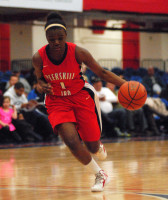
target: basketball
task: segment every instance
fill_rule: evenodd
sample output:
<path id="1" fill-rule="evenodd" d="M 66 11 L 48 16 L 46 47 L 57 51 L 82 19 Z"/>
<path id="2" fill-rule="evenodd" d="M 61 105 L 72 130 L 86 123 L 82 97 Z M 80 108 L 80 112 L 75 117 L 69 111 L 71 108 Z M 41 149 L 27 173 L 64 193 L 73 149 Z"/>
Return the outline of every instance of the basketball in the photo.
<path id="1" fill-rule="evenodd" d="M 118 99 L 120 104 L 125 108 L 129 110 L 137 110 L 141 108 L 144 104 L 146 100 L 147 96 L 147 93 L 145 88 L 140 82 L 134 81 L 129 81 L 122 84 L 122 85 L 119 90 L 118 95 Z"/>

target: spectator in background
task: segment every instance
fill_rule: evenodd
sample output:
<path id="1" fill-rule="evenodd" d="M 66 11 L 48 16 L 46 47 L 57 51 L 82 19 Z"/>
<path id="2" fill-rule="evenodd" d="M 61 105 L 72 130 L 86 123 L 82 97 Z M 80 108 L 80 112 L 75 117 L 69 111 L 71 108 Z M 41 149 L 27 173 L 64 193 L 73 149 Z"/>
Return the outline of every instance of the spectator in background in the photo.
<path id="1" fill-rule="evenodd" d="M 52 139 L 54 132 L 53 134 L 53 130 L 49 122 L 47 115 L 46 115 L 38 110 L 36 107 L 37 107 L 38 103 L 36 100 L 32 99 L 28 101 L 28 100 L 25 94 L 24 93 L 24 85 L 21 83 L 19 82 L 7 90 L 4 94 L 4 96 L 10 96 L 11 100 L 11 105 L 15 105 L 18 112 L 20 112 L 23 114 L 24 118 L 26 121 L 27 122 L 33 126 L 35 132 L 42 136 L 44 141 Z M 37 134 L 32 133 L 36 138 Z M 40 136 L 39 139 L 40 141 Z"/>
<path id="2" fill-rule="evenodd" d="M 154 116 L 158 116 L 163 122 L 165 126 L 166 124 L 166 129 L 168 126 L 167 127 L 168 117 L 168 111 L 165 104 L 162 100 L 163 99 L 158 98 L 148 97 L 146 101 L 144 106 L 143 107 L 144 110 L 147 118 L 148 119 L 149 127 L 153 131 L 153 135 L 157 135 L 157 136 L 161 135 L 161 134 L 157 126 L 156 121 L 154 117 Z"/>
<path id="3" fill-rule="evenodd" d="M 12 123 L 12 119 L 17 119 L 17 112 L 15 106 L 12 106 L 12 108 L 10 108 L 10 97 L 6 96 L 4 96 L 2 102 L 2 107 L 0 107 L 0 141 L 3 142 L 7 143 L 14 142 L 19 142 L 19 144 L 22 140 L 18 133 L 17 132 L 15 127 Z"/>
<path id="4" fill-rule="evenodd" d="M 11 105 L 15 105 L 18 112 L 21 108 L 28 106 L 28 101 L 24 93 L 24 86 L 21 82 L 17 82 L 14 86 L 10 87 L 4 94 L 4 96 L 9 96 L 11 100 Z"/>
<path id="5" fill-rule="evenodd" d="M 4 94 L 4 96 L 9 96 L 11 100 L 11 105 L 15 105 L 15 106 L 17 110 L 17 112 L 20 112 L 22 108 L 23 109 L 28 109 L 26 110 L 34 109 L 36 107 L 37 103 L 36 101 L 32 100 L 28 101 L 28 100 L 24 92 L 24 86 L 21 82 L 17 82 L 14 86 L 10 87 Z"/>
<path id="6" fill-rule="evenodd" d="M 91 85 L 92 83 L 92 77 L 96 77 L 98 76 L 85 65 L 82 66 L 84 66 L 83 69 L 84 67 L 83 74 L 86 78 L 87 76 L 87 83 L 88 81 Z"/>
<path id="7" fill-rule="evenodd" d="M 14 75 L 11 75 L 8 82 L 1 82 L 0 85 L 0 89 L 1 89 L 3 93 L 12 86 L 16 84 L 15 83 L 19 82 L 18 81 L 18 77 Z"/>
<path id="8" fill-rule="evenodd" d="M 18 76 L 14 75 L 11 75 L 9 80 L 6 84 L 5 89 L 5 91 L 9 89 L 11 87 L 15 85 L 19 80 Z"/>
<path id="9" fill-rule="evenodd" d="M 18 113 L 18 115 L 21 120 L 15 120 L 15 125 L 18 130 L 21 135 L 22 133 L 22 137 L 28 137 L 28 135 L 32 135 L 35 139 L 41 141 L 41 139 L 40 135 L 39 135 L 29 128 L 32 126 L 27 122 L 25 120 L 22 113 L 21 112 L 23 108 L 26 109 L 31 109 L 35 107 L 35 102 L 31 101 L 28 102 L 28 101 L 25 94 L 24 93 L 24 86 L 21 82 L 17 82 L 14 86 L 10 87 L 4 94 L 4 96 L 9 96 L 11 100 L 11 105 L 13 105 L 15 106 Z M 22 129 L 19 128 L 22 127 Z M 33 114 L 32 117 L 33 119 Z"/>
<path id="10" fill-rule="evenodd" d="M 129 131 L 130 133 L 131 131 L 132 136 L 146 136 L 149 132 L 147 131 L 148 125 L 145 115 L 145 114 L 142 108 L 139 109 L 134 111 L 132 111 L 126 110 L 127 114 L 127 127 Z M 117 96 L 118 95 L 118 91 L 115 85 L 111 83 L 107 83 L 106 86 L 108 88 Z M 119 103 L 118 101 L 113 105 L 115 110 L 116 107 L 117 108 L 124 108 Z"/>
<path id="11" fill-rule="evenodd" d="M 37 103 L 36 108 L 38 109 L 45 114 L 47 114 L 47 112 L 44 104 L 45 92 L 44 94 L 43 89 L 39 83 L 35 83 L 33 87 L 35 88 L 33 89 L 32 89 L 28 95 L 28 97 L 27 97 L 29 101 L 32 100 L 36 101 Z"/>
<path id="12" fill-rule="evenodd" d="M 168 106 L 168 79 L 166 82 L 166 87 L 162 89 L 160 96 L 160 98 L 164 98 L 167 102 L 167 108 Z"/>
<path id="13" fill-rule="evenodd" d="M 19 80 L 19 82 L 21 82 L 24 86 L 25 93 L 27 94 L 31 91 L 31 87 L 29 83 L 25 78 L 21 77 L 20 76 L 21 73 L 17 71 L 13 71 L 13 75 L 17 76 Z M 9 82 L 8 82 L 6 87 L 9 88 Z"/>
<path id="14" fill-rule="evenodd" d="M 108 88 L 106 87 L 102 87 L 102 83 L 101 79 L 97 77 L 93 77 L 92 80 L 93 87 L 94 87 L 96 91 L 99 98 L 101 111 L 106 114 L 109 118 L 116 121 L 116 126 L 120 129 L 118 130 L 117 128 L 118 136 L 129 136 L 131 135 L 127 133 L 126 128 L 126 110 L 122 108 L 119 108 L 113 109 L 113 103 L 116 103 L 118 100 L 117 96 Z"/>
<path id="15" fill-rule="evenodd" d="M 87 66 L 83 63 L 82 62 L 81 69 L 82 75 L 85 81 L 89 82 L 89 80 L 86 74 L 85 75 L 87 68 Z"/>
<path id="16" fill-rule="evenodd" d="M 43 101 L 44 103 L 44 99 L 45 93 L 44 95 L 43 89 L 39 83 L 35 83 L 32 90 L 29 92 L 28 97 L 27 95 L 28 100 L 32 100 L 32 99 L 37 101 L 38 102 L 42 103 Z"/>
<path id="17" fill-rule="evenodd" d="M 160 77 L 155 75 L 155 72 L 153 67 L 149 67 L 148 70 L 148 75 L 143 78 L 142 83 L 145 87 L 147 91 L 148 95 L 153 96 L 155 94 L 159 95 L 161 93 L 163 86 L 164 86 L 162 81 Z"/>
<path id="18" fill-rule="evenodd" d="M 37 83 L 37 77 L 36 79 L 35 71 L 34 67 L 32 67 L 26 77 L 26 79 L 29 83 L 32 88 L 33 88 L 33 85 L 36 81 Z"/>
<path id="19" fill-rule="evenodd" d="M 45 94 L 43 91 L 43 89 L 39 83 L 36 83 L 34 86 L 34 90 L 33 88 L 29 94 L 28 93 L 28 98 L 29 102 L 32 100 L 36 102 L 37 103 L 36 108 L 34 112 L 35 119 L 34 117 L 33 121 L 32 118 L 31 113 L 27 113 L 26 119 L 32 123 L 31 120 L 34 122 L 34 126 L 35 126 L 37 131 L 39 131 L 40 128 L 40 131 L 45 138 L 47 140 L 51 140 L 53 141 L 58 139 L 58 138 L 54 133 L 48 120 L 48 116 L 44 103 Z M 38 123 L 38 127 L 37 125 Z M 48 137 L 49 135 L 49 139 Z"/>

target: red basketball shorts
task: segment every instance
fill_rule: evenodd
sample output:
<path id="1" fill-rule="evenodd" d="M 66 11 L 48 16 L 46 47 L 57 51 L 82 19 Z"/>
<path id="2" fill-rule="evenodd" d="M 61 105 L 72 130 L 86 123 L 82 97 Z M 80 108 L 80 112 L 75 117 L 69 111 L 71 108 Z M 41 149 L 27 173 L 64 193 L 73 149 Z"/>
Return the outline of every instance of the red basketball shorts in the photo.
<path id="1" fill-rule="evenodd" d="M 100 139 L 101 132 L 102 128 L 101 114 L 100 110 L 99 101 L 95 90 L 90 84 L 86 83 L 83 89 L 79 92 L 73 95 L 69 96 L 57 96 L 47 95 L 45 102 L 48 114 L 49 114 L 48 118 L 54 130 L 55 130 L 56 126 L 60 124 L 68 122 L 72 122 L 76 123 L 77 130 L 80 136 L 83 141 L 96 141 Z"/>

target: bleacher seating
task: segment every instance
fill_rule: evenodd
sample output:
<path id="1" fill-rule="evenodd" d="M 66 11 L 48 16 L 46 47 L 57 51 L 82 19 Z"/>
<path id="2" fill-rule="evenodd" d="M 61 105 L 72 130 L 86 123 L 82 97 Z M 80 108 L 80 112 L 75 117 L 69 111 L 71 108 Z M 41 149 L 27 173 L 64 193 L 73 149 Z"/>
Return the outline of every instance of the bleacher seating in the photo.
<path id="1" fill-rule="evenodd" d="M 122 69 L 119 67 L 114 67 L 114 69 L 113 67 L 111 71 L 117 75 L 122 75 L 123 73 L 123 69 Z"/>
<path id="2" fill-rule="evenodd" d="M 142 78 L 147 75 L 147 69 L 142 67 L 141 67 L 137 69 L 137 74 L 138 72 L 139 76 L 143 77 Z"/>
<path id="3" fill-rule="evenodd" d="M 8 70 L 9 71 L 4 72 L 2 76 L 1 82 L 5 82 L 9 81 L 10 77 L 12 73 L 12 72 Z"/>
<path id="4" fill-rule="evenodd" d="M 142 80 L 141 76 L 132 75 L 130 79 L 130 80 L 135 81 L 137 81 L 141 83 L 142 81 Z"/>

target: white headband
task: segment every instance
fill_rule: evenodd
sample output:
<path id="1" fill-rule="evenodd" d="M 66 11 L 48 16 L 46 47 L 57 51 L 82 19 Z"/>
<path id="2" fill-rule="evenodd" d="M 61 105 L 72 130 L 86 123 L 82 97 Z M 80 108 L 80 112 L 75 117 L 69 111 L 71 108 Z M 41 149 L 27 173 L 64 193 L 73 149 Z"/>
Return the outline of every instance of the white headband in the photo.
<path id="1" fill-rule="evenodd" d="M 60 24 L 52 24 L 48 25 L 45 29 L 46 32 L 49 28 L 56 26 L 56 27 L 60 27 L 64 28 L 65 31 L 66 29 L 66 27 L 64 25 Z"/>

